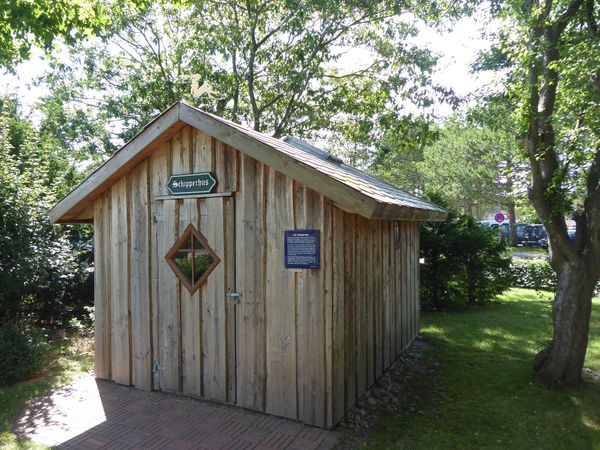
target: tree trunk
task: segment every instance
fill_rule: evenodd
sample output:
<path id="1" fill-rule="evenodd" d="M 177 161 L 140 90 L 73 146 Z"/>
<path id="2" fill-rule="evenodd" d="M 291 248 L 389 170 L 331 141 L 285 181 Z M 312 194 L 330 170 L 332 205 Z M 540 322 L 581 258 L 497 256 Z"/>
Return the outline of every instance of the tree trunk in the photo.
<path id="1" fill-rule="evenodd" d="M 517 245 L 516 220 L 515 203 L 514 201 L 510 201 L 507 205 L 509 222 L 509 245 L 512 247 L 516 247 Z"/>
<path id="2" fill-rule="evenodd" d="M 558 284 L 553 306 L 553 317 L 554 333 L 551 341 L 536 357 L 534 363 L 535 378 L 545 385 L 576 386 L 582 383 L 581 376 L 587 347 L 592 300 L 594 289 L 599 275 L 590 269 L 582 257 L 576 263 L 564 263 L 558 270 Z"/>

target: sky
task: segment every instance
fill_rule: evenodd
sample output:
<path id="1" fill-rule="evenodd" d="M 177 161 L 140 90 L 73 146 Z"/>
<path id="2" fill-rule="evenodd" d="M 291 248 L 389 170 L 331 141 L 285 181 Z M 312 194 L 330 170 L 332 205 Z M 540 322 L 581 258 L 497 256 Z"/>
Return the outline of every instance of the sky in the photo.
<path id="1" fill-rule="evenodd" d="M 467 97 L 481 89 L 494 84 L 494 74 L 489 71 L 475 74 L 471 73 L 470 67 L 480 51 L 490 48 L 490 42 L 482 38 L 482 26 L 487 23 L 480 16 L 464 17 L 454 26 L 452 30 L 444 33 L 437 32 L 431 28 L 422 27 L 418 37 L 418 41 L 440 56 L 440 63 L 433 77 L 434 83 L 438 83 L 452 88 L 459 97 Z M 452 113 L 449 105 L 440 105 L 442 117 Z M 486 31 L 490 32 L 490 25 L 486 24 Z"/>
<path id="2" fill-rule="evenodd" d="M 461 18 L 450 31 L 442 32 L 421 25 L 419 35 L 415 38 L 415 42 L 425 46 L 441 58 L 437 69 L 433 76 L 434 83 L 441 84 L 454 90 L 457 95 L 465 98 L 493 82 L 493 75 L 488 72 L 473 74 L 469 69 L 478 52 L 489 47 L 489 42 L 481 37 L 481 27 L 485 24 L 489 31 L 489 24 L 479 16 Z M 17 92 L 26 111 L 32 106 L 34 102 L 44 94 L 43 88 L 33 86 L 33 80 L 42 75 L 47 68 L 48 64 L 41 51 L 34 51 L 31 59 L 17 67 L 16 75 L 0 74 L 0 95 Z M 443 118 L 452 113 L 452 108 L 444 103 L 436 106 L 436 115 Z"/>

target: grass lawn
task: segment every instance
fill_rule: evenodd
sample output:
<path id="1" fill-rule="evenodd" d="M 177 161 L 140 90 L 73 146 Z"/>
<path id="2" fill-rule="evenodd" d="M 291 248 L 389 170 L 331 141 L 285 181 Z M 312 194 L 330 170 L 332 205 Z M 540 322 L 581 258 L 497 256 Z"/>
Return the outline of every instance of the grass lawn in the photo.
<path id="1" fill-rule="evenodd" d="M 508 247 L 509 251 L 514 251 L 522 253 L 537 254 L 541 255 L 545 255 L 549 254 L 547 249 L 535 246 L 518 246 L 516 247 Z"/>
<path id="2" fill-rule="evenodd" d="M 431 398 L 417 406 L 421 413 L 404 418 L 387 418 L 382 420 L 377 431 L 367 443 L 366 448 L 429 449 L 600 449 L 600 382 L 580 389 L 550 390 L 532 382 L 532 358 L 550 336 L 550 295 L 541 295 L 529 289 L 512 289 L 493 304 L 462 313 L 440 313 L 423 316 L 421 336 L 431 345 L 428 354 L 441 362 L 443 369 L 438 382 L 433 386 L 428 386 L 429 380 L 417 380 L 422 386 L 432 392 Z M 600 299 L 595 299 L 586 364 L 596 372 L 600 372 Z"/>
<path id="3" fill-rule="evenodd" d="M 0 389 L 0 449 L 31 449 L 48 448 L 43 446 L 37 445 L 28 440 L 18 440 L 12 431 L 12 427 L 20 412 L 28 401 L 46 393 L 52 389 L 67 384 L 82 373 L 90 371 L 93 367 L 93 355 L 91 351 L 91 341 L 87 338 L 78 338 L 52 343 L 48 356 L 48 363 L 43 373 L 31 380 L 11 386 Z"/>

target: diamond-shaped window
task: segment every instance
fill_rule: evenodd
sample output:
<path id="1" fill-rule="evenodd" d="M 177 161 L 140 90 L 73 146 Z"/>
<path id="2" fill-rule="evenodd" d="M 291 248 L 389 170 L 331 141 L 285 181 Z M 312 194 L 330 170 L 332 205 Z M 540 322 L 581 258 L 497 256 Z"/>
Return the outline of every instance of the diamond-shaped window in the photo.
<path id="1" fill-rule="evenodd" d="M 166 261 L 179 279 L 189 292 L 193 293 L 206 282 L 208 276 L 221 261 L 214 251 L 208 244 L 206 239 L 191 223 L 165 257 Z"/>

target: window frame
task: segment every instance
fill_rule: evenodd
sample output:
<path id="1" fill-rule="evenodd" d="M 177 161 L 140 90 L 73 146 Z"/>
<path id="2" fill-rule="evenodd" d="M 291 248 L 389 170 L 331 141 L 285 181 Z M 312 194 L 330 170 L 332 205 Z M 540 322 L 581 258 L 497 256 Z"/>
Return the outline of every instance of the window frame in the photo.
<path id="1" fill-rule="evenodd" d="M 188 290 L 190 294 L 194 294 L 197 290 L 205 284 L 208 277 L 221 261 L 218 256 L 208 243 L 207 238 L 190 223 L 169 251 L 165 257 L 167 263 L 183 286 Z M 213 259 L 213 262 L 200 277 L 194 284 L 195 264 L 195 253 L 201 250 L 205 250 Z M 191 269 L 191 281 L 183 272 L 175 261 L 174 257 L 179 253 L 191 253 L 192 268 Z M 194 239 L 201 244 L 201 249 L 194 249 Z M 191 248 L 185 248 L 186 241 L 191 238 Z"/>

